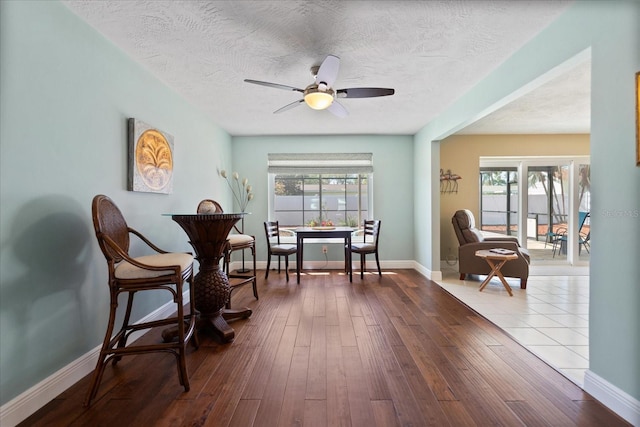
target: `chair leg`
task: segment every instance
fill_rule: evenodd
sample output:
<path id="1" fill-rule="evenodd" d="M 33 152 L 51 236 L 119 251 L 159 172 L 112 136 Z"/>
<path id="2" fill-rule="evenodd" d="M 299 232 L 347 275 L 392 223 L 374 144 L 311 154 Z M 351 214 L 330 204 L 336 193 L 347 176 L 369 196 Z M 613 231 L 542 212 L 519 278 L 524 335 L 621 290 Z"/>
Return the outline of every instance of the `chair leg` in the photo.
<path id="1" fill-rule="evenodd" d="M 257 280 L 255 276 L 254 275 L 253 285 L 252 283 L 254 297 L 257 299 L 259 299 L 257 288 Z"/>
<path id="2" fill-rule="evenodd" d="M 228 276 L 230 273 L 230 268 L 231 252 L 232 254 L 231 250 L 228 250 L 226 254 L 226 272 Z"/>
<path id="3" fill-rule="evenodd" d="M 381 276 L 381 270 L 379 260 L 378 252 L 376 250 L 375 255 L 375 257 L 378 270 L 379 276 Z"/>
<path id="4" fill-rule="evenodd" d="M 267 279 L 269 274 L 270 267 L 272 255 L 269 251 L 267 259 L 267 265 L 265 275 L 265 279 Z"/>
<path id="5" fill-rule="evenodd" d="M 195 329 L 197 321 L 197 311 L 195 307 L 195 288 L 193 284 L 193 272 L 187 281 L 189 285 L 189 293 L 190 297 L 189 304 L 189 330 L 194 329 L 191 338 L 194 346 L 197 350 L 199 347 L 199 341 L 197 332 Z"/>
<path id="6" fill-rule="evenodd" d="M 176 354 L 179 383 L 184 386 L 185 392 L 189 391 L 190 387 L 188 375 L 186 367 L 185 343 L 185 333 L 184 310 L 182 295 L 182 283 L 178 283 L 176 287 L 177 320 L 178 342 L 178 350 Z"/>
<path id="7" fill-rule="evenodd" d="M 253 259 L 253 284 L 252 282 L 254 297 L 259 300 L 258 294 L 257 287 L 257 276 L 256 261 L 256 257 L 255 244 L 251 247 L 251 251 Z"/>
<path id="8" fill-rule="evenodd" d="M 520 285 L 521 289 L 526 289 L 527 283 L 527 278 L 521 278 L 520 281 Z"/>
<path id="9" fill-rule="evenodd" d="M 288 283 L 289 279 L 289 268 L 288 255 L 286 255 L 285 258 L 285 270 L 286 280 Z M 279 258 L 280 260 L 280 257 Z"/>
<path id="10" fill-rule="evenodd" d="M 228 298 L 225 304 L 225 308 L 229 310 L 230 308 L 231 310 L 231 305 L 230 303 L 231 299 L 231 295 L 233 291 L 233 288 L 231 288 L 229 294 Z"/>
<path id="11" fill-rule="evenodd" d="M 129 326 L 130 317 L 132 308 L 133 300 L 136 291 L 128 292 L 128 298 L 126 311 L 123 319 L 120 333 L 121 335 L 118 344 L 115 348 L 125 348 L 128 336 L 126 333 L 126 331 Z M 112 359 L 112 365 L 115 366 L 122 358 L 122 356 L 114 356 Z"/>
<path id="12" fill-rule="evenodd" d="M 364 277 L 365 263 L 365 254 L 361 253 L 360 256 L 360 261 L 361 279 L 365 278 Z"/>
<path id="13" fill-rule="evenodd" d="M 107 352 L 101 351 L 100 355 L 95 367 L 92 378 L 91 383 L 89 390 L 85 399 L 84 406 L 86 407 L 90 406 L 91 401 L 95 398 L 100 383 L 103 375 L 106 363 Z"/>
<path id="14" fill-rule="evenodd" d="M 87 407 L 90 405 L 92 399 L 96 396 L 98 388 L 102 378 L 107 361 L 107 357 L 110 352 L 111 340 L 116 318 L 117 300 L 118 294 L 112 290 L 111 295 L 110 310 L 107 328 L 98 360 L 95 366 L 90 386 L 87 395 L 85 399 L 84 406 Z"/>

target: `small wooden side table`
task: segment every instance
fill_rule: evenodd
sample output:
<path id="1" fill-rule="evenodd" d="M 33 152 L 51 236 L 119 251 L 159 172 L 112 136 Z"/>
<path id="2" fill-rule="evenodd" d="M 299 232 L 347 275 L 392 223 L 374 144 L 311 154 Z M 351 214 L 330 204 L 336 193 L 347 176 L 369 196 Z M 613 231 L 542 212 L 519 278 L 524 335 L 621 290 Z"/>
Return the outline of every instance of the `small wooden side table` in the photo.
<path id="1" fill-rule="evenodd" d="M 515 252 L 507 253 L 501 253 L 493 252 L 490 250 L 479 250 L 474 254 L 477 256 L 484 259 L 492 269 L 489 274 L 480 286 L 479 291 L 483 290 L 494 276 L 498 277 L 509 294 L 511 296 L 513 296 L 511 289 L 500 270 L 509 260 L 513 260 L 518 258 L 518 256 Z"/>

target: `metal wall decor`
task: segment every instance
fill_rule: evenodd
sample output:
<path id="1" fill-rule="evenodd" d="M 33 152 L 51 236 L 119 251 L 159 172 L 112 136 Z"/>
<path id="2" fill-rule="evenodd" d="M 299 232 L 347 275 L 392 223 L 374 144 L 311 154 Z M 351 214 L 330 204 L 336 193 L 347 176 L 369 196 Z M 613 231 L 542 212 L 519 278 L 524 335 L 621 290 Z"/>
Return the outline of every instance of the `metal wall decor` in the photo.
<path id="1" fill-rule="evenodd" d="M 458 180 L 463 178 L 462 177 L 453 173 L 449 168 L 445 173 L 443 169 L 440 169 L 440 190 L 441 194 L 449 194 L 458 192 Z"/>
<path id="2" fill-rule="evenodd" d="M 173 136 L 154 128 L 146 123 L 134 118 L 128 118 L 128 191 L 148 192 L 168 194 L 172 193 L 173 177 Z"/>

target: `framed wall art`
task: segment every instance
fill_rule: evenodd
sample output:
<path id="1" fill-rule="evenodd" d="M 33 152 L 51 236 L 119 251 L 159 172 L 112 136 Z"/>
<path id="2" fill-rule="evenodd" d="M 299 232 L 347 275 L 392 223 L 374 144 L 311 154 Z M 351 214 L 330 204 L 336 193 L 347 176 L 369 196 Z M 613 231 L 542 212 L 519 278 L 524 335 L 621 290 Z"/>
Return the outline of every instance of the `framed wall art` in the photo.
<path id="1" fill-rule="evenodd" d="M 173 184 L 173 168 L 174 162 L 173 151 L 174 141 L 172 136 L 140 120 L 133 118 L 128 118 L 128 190 L 132 191 L 171 194 Z"/>

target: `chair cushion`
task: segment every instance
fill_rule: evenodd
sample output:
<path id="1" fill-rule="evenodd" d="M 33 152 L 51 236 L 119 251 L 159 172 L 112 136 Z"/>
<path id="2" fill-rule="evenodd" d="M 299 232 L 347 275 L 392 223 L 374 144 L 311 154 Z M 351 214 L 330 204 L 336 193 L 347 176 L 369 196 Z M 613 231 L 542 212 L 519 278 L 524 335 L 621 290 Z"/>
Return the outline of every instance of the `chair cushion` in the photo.
<path id="1" fill-rule="evenodd" d="M 475 219 L 473 214 L 470 210 L 466 209 L 463 210 L 467 220 L 468 226 L 468 228 L 474 229 L 475 227 Z"/>
<path id="2" fill-rule="evenodd" d="M 484 238 L 481 232 L 475 228 L 475 219 L 470 210 L 465 209 L 456 211 L 453 218 L 454 228 L 457 226 L 456 233 L 460 244 L 474 243 L 483 241 Z"/>
<path id="3" fill-rule="evenodd" d="M 253 240 L 255 240 L 253 236 L 242 234 L 229 234 L 228 236 L 229 242 L 231 246 L 240 245 L 245 245 L 255 241 Z"/>
<path id="4" fill-rule="evenodd" d="M 281 244 L 279 245 L 271 245 L 271 250 L 272 254 L 287 254 L 297 252 L 297 247 L 296 245 L 288 244 Z"/>
<path id="5" fill-rule="evenodd" d="M 155 267 L 162 266 L 172 266 L 179 265 L 182 272 L 193 263 L 193 256 L 185 253 L 169 253 L 163 254 L 148 255 L 134 258 L 133 259 L 141 263 Z M 123 261 L 116 266 L 114 274 L 117 279 L 138 279 L 159 277 L 166 275 L 173 274 L 173 270 L 146 270 L 138 267 L 126 261 Z"/>
<path id="6" fill-rule="evenodd" d="M 352 243 L 351 248 L 352 251 L 375 251 L 375 245 L 372 243 Z"/>

